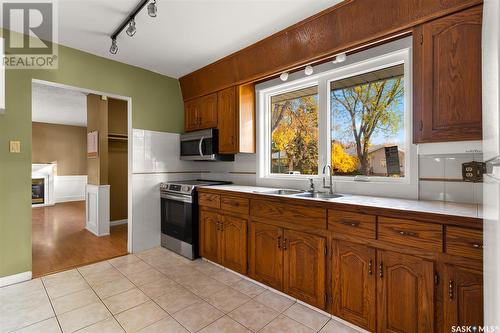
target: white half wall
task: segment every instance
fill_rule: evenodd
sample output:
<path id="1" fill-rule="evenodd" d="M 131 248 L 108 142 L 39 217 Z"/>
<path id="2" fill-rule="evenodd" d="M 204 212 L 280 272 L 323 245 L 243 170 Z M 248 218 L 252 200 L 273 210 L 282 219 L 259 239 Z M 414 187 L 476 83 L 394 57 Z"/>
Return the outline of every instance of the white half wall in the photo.
<path id="1" fill-rule="evenodd" d="M 80 201 L 85 200 L 85 192 L 87 181 L 87 175 L 77 175 L 73 176 L 54 176 L 54 199 L 55 203 L 74 201 Z"/>

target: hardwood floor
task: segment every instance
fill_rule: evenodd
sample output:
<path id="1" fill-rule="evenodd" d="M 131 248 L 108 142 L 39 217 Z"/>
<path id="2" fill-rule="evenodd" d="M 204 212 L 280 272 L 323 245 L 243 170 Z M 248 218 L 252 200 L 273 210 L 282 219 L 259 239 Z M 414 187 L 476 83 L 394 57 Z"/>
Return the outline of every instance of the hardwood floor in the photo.
<path id="1" fill-rule="evenodd" d="M 32 208 L 32 237 L 33 277 L 37 277 L 51 273 L 127 254 L 127 225 L 122 225 L 111 227 L 111 236 L 97 237 L 85 229 L 85 201 L 58 203 L 54 206 L 36 208 Z"/>

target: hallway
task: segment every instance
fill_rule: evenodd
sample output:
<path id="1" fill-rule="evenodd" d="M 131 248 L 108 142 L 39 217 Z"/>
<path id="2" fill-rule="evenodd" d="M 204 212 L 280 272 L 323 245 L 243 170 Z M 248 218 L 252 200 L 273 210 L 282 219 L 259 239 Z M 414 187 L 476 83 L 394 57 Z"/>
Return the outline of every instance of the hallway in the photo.
<path id="1" fill-rule="evenodd" d="M 55 272 L 96 262 L 127 254 L 127 225 L 120 225 L 111 227 L 111 236 L 97 237 L 85 229 L 85 201 L 59 203 L 53 206 L 36 208 L 32 208 L 32 247 L 33 263 L 32 272 L 34 278 Z"/>

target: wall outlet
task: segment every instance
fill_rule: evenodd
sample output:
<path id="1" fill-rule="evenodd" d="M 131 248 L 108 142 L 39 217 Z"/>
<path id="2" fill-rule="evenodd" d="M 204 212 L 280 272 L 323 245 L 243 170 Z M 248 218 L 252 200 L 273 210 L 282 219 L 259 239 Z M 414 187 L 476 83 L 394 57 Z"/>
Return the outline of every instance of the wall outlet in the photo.
<path id="1" fill-rule="evenodd" d="M 466 182 L 473 182 L 475 183 L 484 181 L 483 180 L 483 175 L 486 171 L 486 164 L 482 162 L 470 162 L 466 163 L 462 163 L 462 172 L 463 180 Z"/>
<path id="2" fill-rule="evenodd" d="M 16 141 L 11 140 L 9 143 L 9 149 L 10 153 L 20 153 L 21 151 L 21 142 L 16 140 Z"/>

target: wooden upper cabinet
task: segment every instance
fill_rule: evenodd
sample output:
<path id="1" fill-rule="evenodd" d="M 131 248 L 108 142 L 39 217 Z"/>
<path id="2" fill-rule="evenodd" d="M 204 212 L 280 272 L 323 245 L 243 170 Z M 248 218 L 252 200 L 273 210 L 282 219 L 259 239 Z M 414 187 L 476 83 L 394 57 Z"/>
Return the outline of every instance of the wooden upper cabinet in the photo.
<path id="1" fill-rule="evenodd" d="M 416 28 L 414 34 L 414 142 L 424 142 L 456 141 L 465 140 L 480 140 L 482 135 L 481 59 L 481 40 L 482 6 L 477 6 L 470 9 L 429 22 Z"/>
<path id="2" fill-rule="evenodd" d="M 255 153 L 255 96 L 253 83 L 248 85 L 234 86 L 218 92 L 218 118 L 219 140 L 219 153 L 224 154 L 247 153 Z"/>
<path id="3" fill-rule="evenodd" d="M 214 212 L 203 210 L 201 210 L 199 219 L 200 223 L 200 255 L 205 258 L 212 261 L 216 262 L 220 262 L 219 236 L 220 222 L 220 215 Z"/>
<path id="4" fill-rule="evenodd" d="M 222 217 L 223 223 L 222 227 L 221 246 L 221 263 L 226 267 L 245 275 L 247 271 L 247 220 L 226 215 Z"/>
<path id="5" fill-rule="evenodd" d="M 377 273 L 378 277 L 377 286 L 378 332 L 404 333 L 422 333 L 434 331 L 434 264 L 430 261 L 407 255 L 385 251 L 379 251 Z"/>
<path id="6" fill-rule="evenodd" d="M 332 269 L 333 305 L 333 314 L 372 332 L 376 330 L 376 288 L 376 253 L 375 249 L 365 246 L 343 241 L 333 241 L 333 262 Z"/>
<path id="7" fill-rule="evenodd" d="M 282 290 L 283 274 L 283 253 L 282 249 L 283 239 L 283 230 L 278 227 L 261 223 L 252 222 L 250 226 L 250 251 L 249 255 L 250 265 L 250 276 L 255 279 L 270 286 L 275 289 Z"/>
<path id="8" fill-rule="evenodd" d="M 283 245 L 284 255 L 284 292 L 290 295 L 321 309 L 325 309 L 326 301 L 326 240 L 322 237 L 301 232 L 289 230 L 284 230 L 284 241 Z"/>
<path id="9" fill-rule="evenodd" d="M 483 305 L 483 277 L 482 273 L 471 269 L 446 265 L 442 281 L 444 300 L 443 298 L 444 320 L 443 332 L 450 332 L 453 326 L 482 326 L 484 318 Z"/>
<path id="10" fill-rule="evenodd" d="M 191 100 L 185 102 L 185 131 L 191 131 L 204 129 L 213 128 L 217 127 L 217 94 L 216 93 L 198 98 Z"/>

